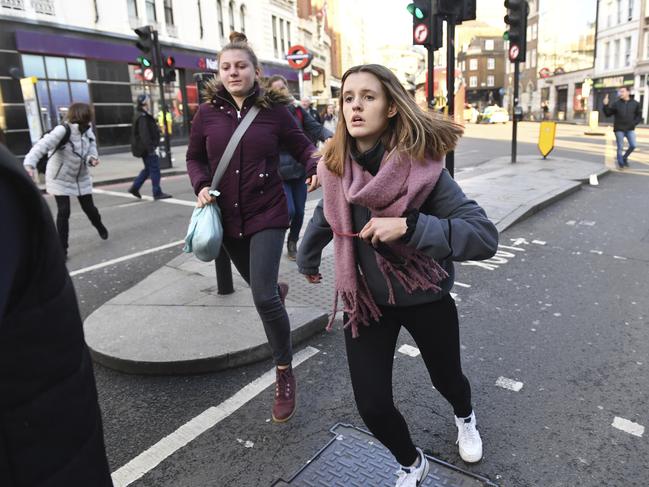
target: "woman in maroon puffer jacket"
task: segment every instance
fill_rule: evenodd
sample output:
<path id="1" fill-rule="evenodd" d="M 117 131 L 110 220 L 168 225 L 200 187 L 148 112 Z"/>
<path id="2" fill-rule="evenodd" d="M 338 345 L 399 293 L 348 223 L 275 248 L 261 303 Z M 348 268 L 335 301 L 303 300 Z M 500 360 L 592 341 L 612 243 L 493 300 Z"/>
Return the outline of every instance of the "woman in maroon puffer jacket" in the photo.
<path id="1" fill-rule="evenodd" d="M 315 148 L 299 128 L 285 105 L 288 100 L 279 99 L 277 94 L 262 93 L 257 82 L 260 72 L 259 62 L 243 34 L 233 33 L 219 56 L 220 83 L 210 82 L 205 89 L 210 101 L 201 105 L 194 118 L 186 158 L 189 177 L 198 199 L 198 207 L 217 201 L 208 192 L 215 170 L 226 147 L 237 126 L 252 106 L 259 105 L 261 110 L 242 138 L 218 187 L 218 203 L 222 213 L 224 232 L 224 248 L 241 275 L 250 285 L 256 307 L 264 327 L 277 369 L 276 388 L 272 416 L 277 423 L 287 421 L 294 414 L 296 385 L 291 365 L 292 353 L 289 318 L 283 303 L 289 287 L 285 284 L 278 286 L 278 274 L 285 232 L 289 225 L 287 202 L 278 172 L 280 145 L 305 167 L 310 191 L 317 187 Z"/>

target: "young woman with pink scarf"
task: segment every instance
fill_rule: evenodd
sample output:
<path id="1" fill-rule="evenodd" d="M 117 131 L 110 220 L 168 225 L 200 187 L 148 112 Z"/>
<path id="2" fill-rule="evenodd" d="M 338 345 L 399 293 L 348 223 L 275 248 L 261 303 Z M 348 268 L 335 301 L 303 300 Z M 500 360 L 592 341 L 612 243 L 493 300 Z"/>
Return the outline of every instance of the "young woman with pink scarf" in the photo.
<path id="1" fill-rule="evenodd" d="M 498 232 L 478 203 L 467 198 L 444 167 L 444 155 L 454 148 L 463 131 L 456 123 L 423 112 L 406 92 L 391 71 L 380 65 L 363 65 L 349 69 L 343 77 L 340 104 L 345 130 L 340 129 L 324 148 L 317 174 L 324 195 L 309 224 L 298 252 L 298 268 L 313 284 L 321 281 L 319 270 L 322 249 L 334 238 L 336 300 L 332 321 L 340 302 L 343 308 L 347 357 L 357 408 L 367 427 L 393 454 L 401 466 L 396 486 L 419 486 L 428 473 L 429 465 L 422 451 L 413 444 L 406 422 L 393 403 L 392 390 L 393 358 L 401 326 L 405 327 L 419 347 L 434 386 L 452 405 L 458 430 L 459 453 L 464 462 L 478 462 L 482 456 L 482 446 L 471 401 L 470 385 L 461 368 L 458 317 L 454 301 L 449 293 L 453 283 L 453 261 L 488 259 L 497 251 Z"/>

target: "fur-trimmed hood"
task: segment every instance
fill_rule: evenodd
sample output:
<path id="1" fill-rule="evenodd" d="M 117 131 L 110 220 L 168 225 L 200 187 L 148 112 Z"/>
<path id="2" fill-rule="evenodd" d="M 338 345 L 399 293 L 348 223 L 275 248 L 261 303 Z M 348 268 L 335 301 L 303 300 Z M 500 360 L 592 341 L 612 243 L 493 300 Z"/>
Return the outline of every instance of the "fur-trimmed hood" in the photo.
<path id="1" fill-rule="evenodd" d="M 287 105 L 292 103 L 293 99 L 284 93 L 274 90 L 263 90 L 256 81 L 251 94 L 255 94 L 256 98 L 254 104 L 263 109 L 268 109 L 275 105 Z M 217 97 L 231 101 L 232 97 L 223 86 L 222 82 L 216 77 L 206 81 L 203 90 L 201 90 L 202 99 L 208 102 L 214 102 Z"/>

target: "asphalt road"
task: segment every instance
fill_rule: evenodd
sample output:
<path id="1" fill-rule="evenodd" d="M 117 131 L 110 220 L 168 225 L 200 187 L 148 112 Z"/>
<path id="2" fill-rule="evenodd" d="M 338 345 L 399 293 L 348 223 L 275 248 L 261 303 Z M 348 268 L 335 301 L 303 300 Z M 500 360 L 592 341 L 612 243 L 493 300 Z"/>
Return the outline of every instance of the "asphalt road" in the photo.
<path id="1" fill-rule="evenodd" d="M 472 384 L 474 404 L 486 448 L 482 463 L 468 468 L 506 486 L 647 485 L 649 473 L 645 460 L 649 455 L 647 440 L 610 426 L 617 417 L 648 426 L 649 301 L 646 292 L 649 270 L 649 200 L 646 177 L 613 173 L 602 180 L 599 187 L 588 187 L 501 234 L 501 253 L 486 265 L 459 265 L 457 280 L 472 287 L 456 287 L 461 320 L 464 369 Z M 330 439 L 329 429 L 338 422 L 363 426 L 353 406 L 341 331 L 317 335 L 304 344 L 320 351 L 296 369 L 299 382 L 299 411 L 289 423 L 277 426 L 270 421 L 271 387 L 261 393 L 213 428 L 182 448 L 132 486 L 264 486 L 297 470 Z M 109 460 L 113 471 L 211 406 L 217 406 L 272 367 L 270 361 L 213 374 L 178 377 L 138 377 L 95 366 Z M 75 204 L 71 221 L 70 271 L 82 271 L 93 264 L 174 242 L 183 238 L 191 208 L 159 202 L 138 202 L 119 196 L 101 195 L 95 197 L 111 237 L 102 242 Z M 464 468 L 457 454 L 451 408 L 431 387 L 420 358 L 395 353 L 395 397 L 410 426 L 414 440 L 428 453 Z M 132 286 L 179 253 L 180 245 L 74 276 L 83 317 L 109 299 Z M 487 127 L 494 130 L 489 142 L 482 141 L 472 159 L 475 165 L 494 151 L 506 153 L 496 135 L 503 127 Z M 185 175 L 165 179 L 162 187 L 179 199 L 193 200 Z M 499 376 L 523 383 L 519 392 L 495 386 Z M 471 151 L 472 137 L 466 136 L 457 152 Z M 128 184 L 101 188 L 124 193 Z M 405 332 L 398 343 L 415 344 Z"/>

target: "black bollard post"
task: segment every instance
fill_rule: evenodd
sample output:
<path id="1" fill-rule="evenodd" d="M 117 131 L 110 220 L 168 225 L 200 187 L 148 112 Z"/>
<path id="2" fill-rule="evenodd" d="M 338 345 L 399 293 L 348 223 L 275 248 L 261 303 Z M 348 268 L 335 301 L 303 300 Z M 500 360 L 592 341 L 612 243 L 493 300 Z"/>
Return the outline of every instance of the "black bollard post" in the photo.
<path id="1" fill-rule="evenodd" d="M 226 252 L 222 250 L 219 254 L 218 258 L 215 261 L 215 265 L 217 285 L 219 295 L 226 295 L 234 293 L 231 262 Z"/>

